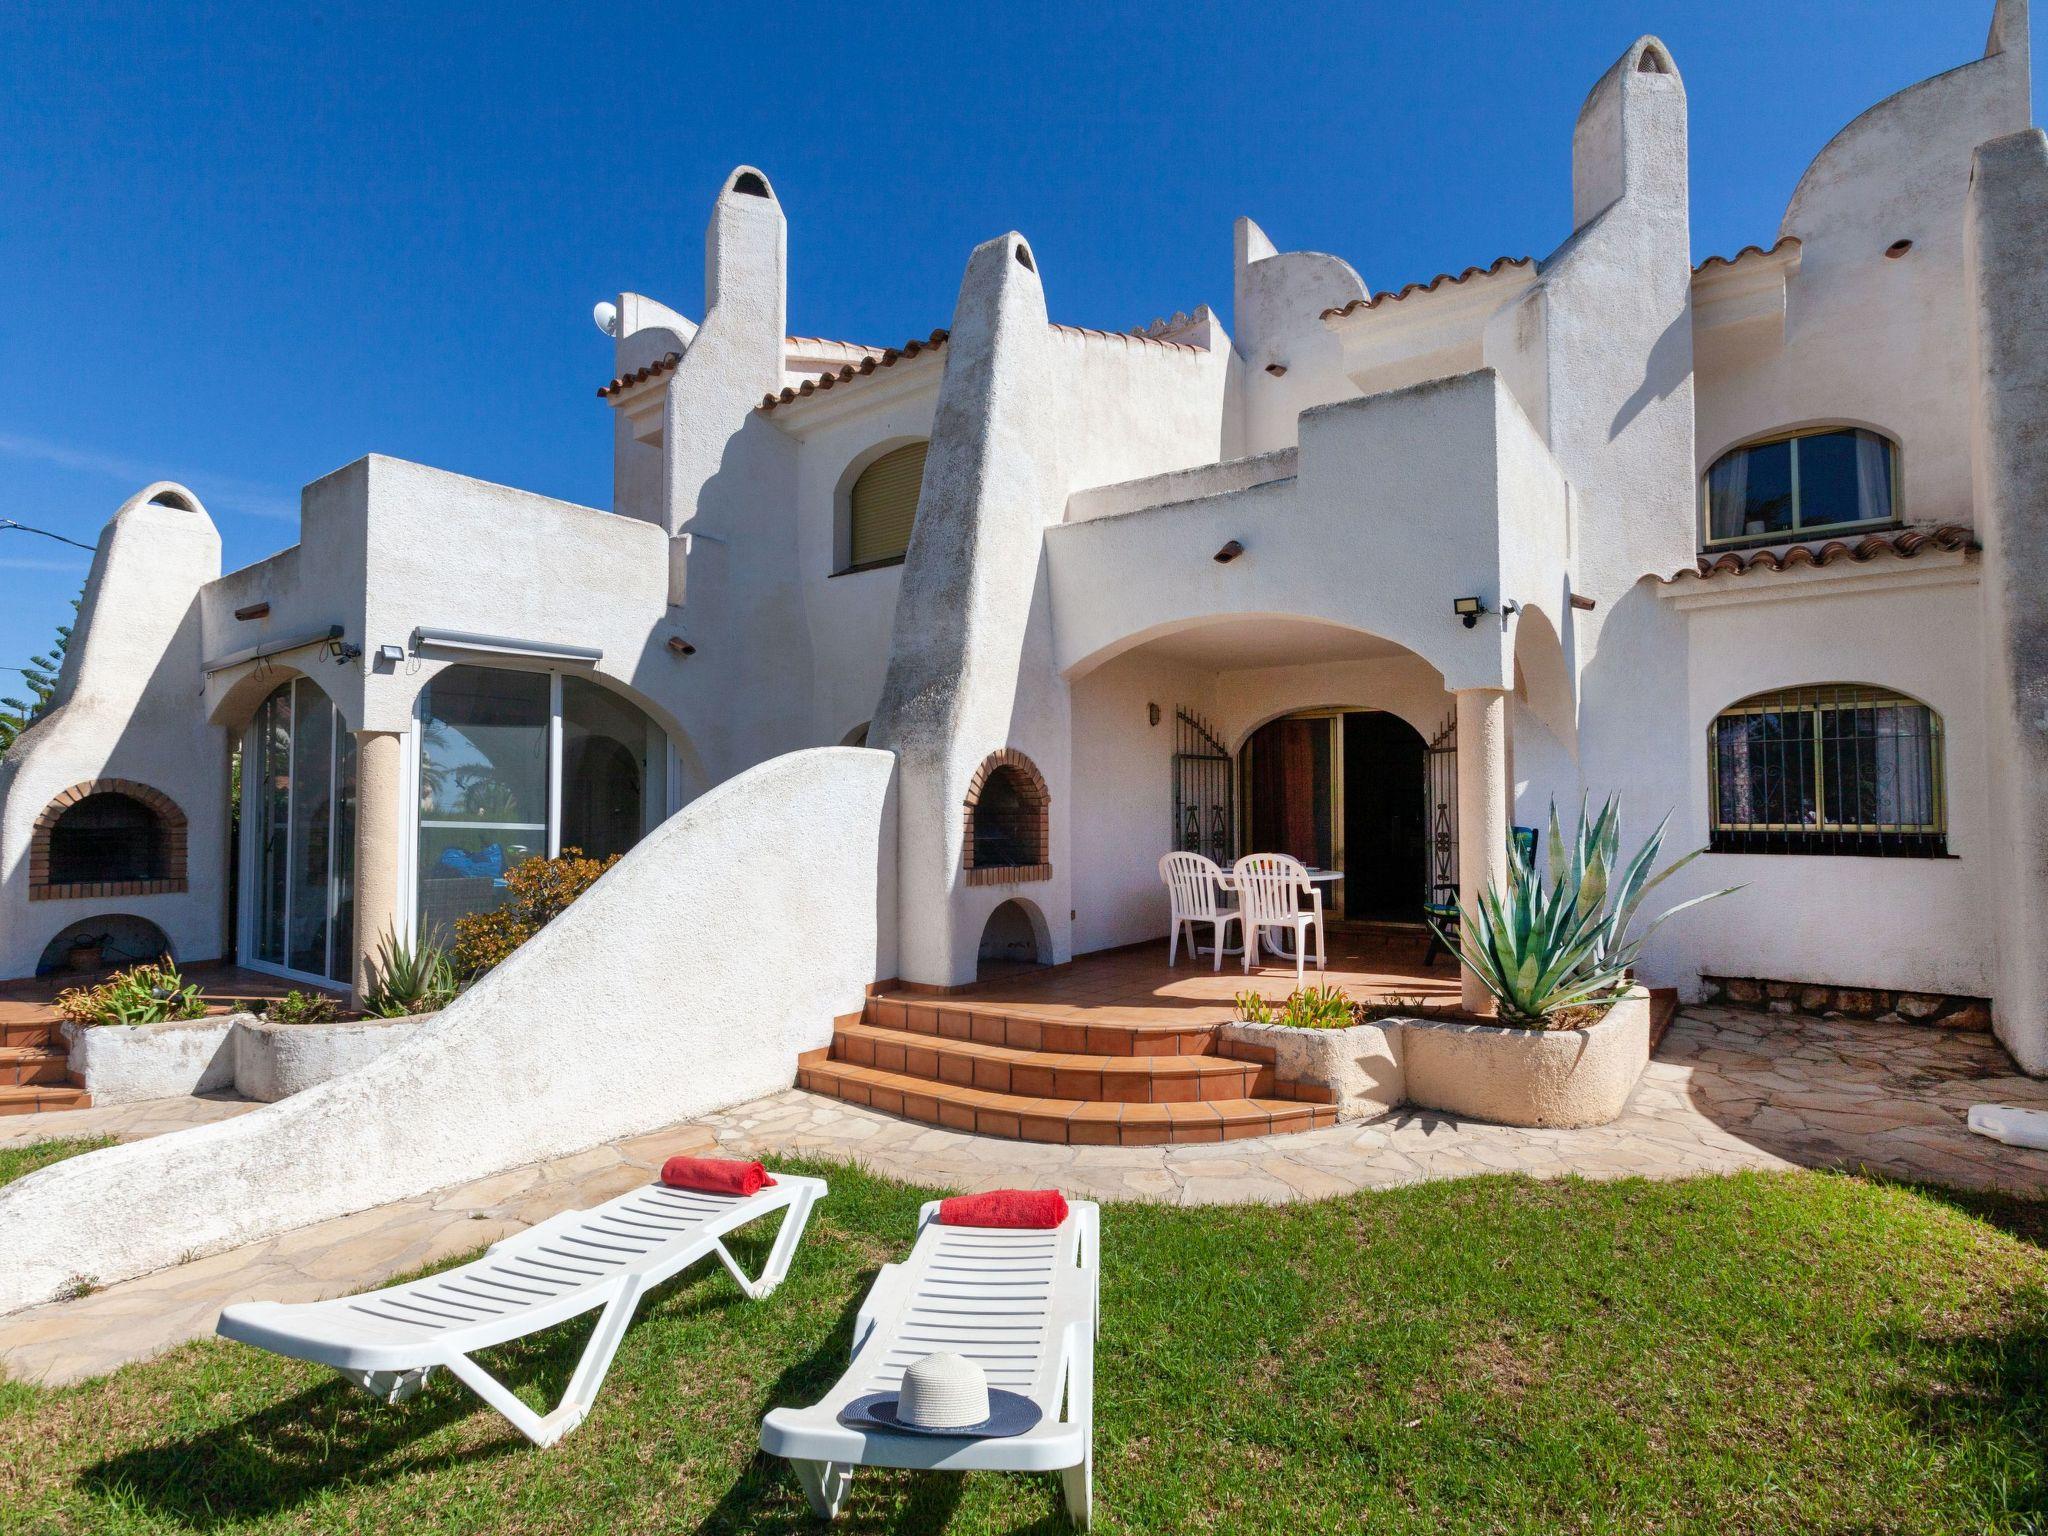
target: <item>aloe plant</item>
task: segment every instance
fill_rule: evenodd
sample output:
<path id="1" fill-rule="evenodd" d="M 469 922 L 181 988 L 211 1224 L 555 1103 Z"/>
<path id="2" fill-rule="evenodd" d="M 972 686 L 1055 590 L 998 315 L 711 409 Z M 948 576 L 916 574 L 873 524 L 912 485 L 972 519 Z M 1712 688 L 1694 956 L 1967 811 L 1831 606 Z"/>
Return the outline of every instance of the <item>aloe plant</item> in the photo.
<path id="1" fill-rule="evenodd" d="M 367 1012 L 378 1017 L 399 1017 L 436 1010 L 452 1001 L 458 990 L 454 967 L 446 951 L 429 939 L 412 946 L 388 934 L 380 942 L 371 970 L 371 986 L 363 1003 Z"/>
<path id="2" fill-rule="evenodd" d="M 1619 842 L 1620 798 L 1614 795 L 1590 818 L 1583 800 L 1577 836 L 1568 843 L 1561 833 L 1554 801 L 1550 810 L 1550 845 L 1547 878 L 1511 854 L 1507 889 L 1482 891 L 1476 913 L 1460 908 L 1460 937 L 1456 944 L 1431 920 L 1446 945 L 1455 949 L 1495 1000 L 1502 1022 L 1542 1028 L 1561 1010 L 1613 1001 L 1628 987 L 1628 972 L 1652 933 L 1680 911 L 1730 893 L 1735 887 L 1699 895 L 1668 909 L 1636 934 L 1630 930 L 1648 892 L 1705 850 L 1693 850 L 1652 875 L 1669 821 L 1668 813 L 1634 856 L 1622 862 Z"/>

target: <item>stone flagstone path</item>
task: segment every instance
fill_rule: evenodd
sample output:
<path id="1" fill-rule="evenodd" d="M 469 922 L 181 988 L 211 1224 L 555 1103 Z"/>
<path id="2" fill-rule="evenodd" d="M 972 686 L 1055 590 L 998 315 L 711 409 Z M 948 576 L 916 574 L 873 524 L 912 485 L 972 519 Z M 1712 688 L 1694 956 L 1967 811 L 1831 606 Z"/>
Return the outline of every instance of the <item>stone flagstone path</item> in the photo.
<path id="1" fill-rule="evenodd" d="M 311 1227 L 0 1320 L 0 1366 L 15 1377 L 59 1383 L 97 1374 L 209 1332 L 221 1304 L 244 1299 L 308 1300 L 371 1286 L 389 1277 L 478 1247 L 564 1209 L 596 1203 L 648 1179 L 666 1154 L 712 1149 L 765 1158 L 800 1155 L 851 1161 L 892 1177 L 966 1190 L 1012 1185 L 1057 1185 L 1071 1194 L 1195 1205 L 1313 1198 L 1477 1174 L 1677 1177 L 1749 1169 L 1862 1166 L 1891 1176 L 1972 1187 L 2048 1193 L 2048 1154 L 2010 1149 L 1969 1134 L 1963 1120 L 1970 1103 L 1995 1101 L 2048 1109 L 2048 1083 L 2020 1076 L 1990 1036 L 1695 1007 L 1682 1013 L 1620 1120 L 1607 1127 L 1568 1131 L 1517 1130 L 1415 1111 L 1316 1131 L 1235 1143 L 1124 1149 L 1055 1146 L 969 1137 L 792 1090 L 700 1120 Z M 79 1134 L 147 1135 L 255 1108 L 213 1098 L 0 1120 L 0 1143 Z"/>

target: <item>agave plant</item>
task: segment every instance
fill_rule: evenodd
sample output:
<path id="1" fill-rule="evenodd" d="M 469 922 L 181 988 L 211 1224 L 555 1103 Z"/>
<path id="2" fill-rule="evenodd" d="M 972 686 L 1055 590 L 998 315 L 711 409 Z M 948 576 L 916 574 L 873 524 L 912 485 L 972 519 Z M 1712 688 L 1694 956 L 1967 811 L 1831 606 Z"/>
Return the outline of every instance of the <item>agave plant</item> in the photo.
<path id="1" fill-rule="evenodd" d="M 1460 909 L 1460 937 L 1455 945 L 1439 926 L 1438 936 L 1457 952 L 1495 1000 L 1502 1022 L 1541 1028 L 1561 1010 L 1613 1001 L 1629 986 L 1628 972 L 1650 936 L 1676 913 L 1729 893 L 1739 886 L 1700 895 L 1667 910 L 1636 934 L 1630 930 L 1648 892 L 1705 850 L 1693 850 L 1653 874 L 1669 818 L 1668 813 L 1634 856 L 1623 863 L 1619 843 L 1620 797 L 1614 796 L 1590 819 L 1583 800 L 1577 835 L 1569 844 L 1561 834 L 1554 801 L 1550 811 L 1550 846 L 1547 878 L 1511 853 L 1507 891 L 1482 891 L 1477 914 Z"/>
<path id="2" fill-rule="evenodd" d="M 371 986 L 363 1004 L 367 1012 L 377 1017 L 397 1017 L 433 1011 L 452 1001 L 458 989 L 454 967 L 446 951 L 429 939 L 412 946 L 388 934 L 381 941 L 371 968 Z"/>

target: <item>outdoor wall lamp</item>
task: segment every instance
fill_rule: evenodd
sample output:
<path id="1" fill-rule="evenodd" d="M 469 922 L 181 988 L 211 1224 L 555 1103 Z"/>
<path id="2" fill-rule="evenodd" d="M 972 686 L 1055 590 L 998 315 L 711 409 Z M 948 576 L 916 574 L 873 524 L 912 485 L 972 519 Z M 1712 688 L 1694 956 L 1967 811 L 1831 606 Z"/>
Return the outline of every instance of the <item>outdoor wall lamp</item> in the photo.
<path id="1" fill-rule="evenodd" d="M 1224 544 L 1212 557 L 1217 564 L 1227 564 L 1233 561 L 1244 553 L 1244 546 L 1238 541 L 1233 539 Z"/>
<path id="2" fill-rule="evenodd" d="M 696 648 L 693 644 L 679 636 L 670 636 L 666 642 L 667 648 L 671 653 L 680 656 L 689 656 L 695 654 Z"/>
<path id="3" fill-rule="evenodd" d="M 329 639 L 325 648 L 329 656 L 339 664 L 346 664 L 361 657 L 363 653 L 362 646 L 347 643 L 337 636 Z"/>
<path id="4" fill-rule="evenodd" d="M 1482 598 L 1475 596 L 1453 598 L 1453 611 L 1467 629 L 1475 628 L 1480 617 L 1490 611 Z M 1505 632 L 1509 617 L 1519 612 L 1521 605 L 1517 602 L 1510 600 L 1502 602 L 1499 612 L 1502 627 Z"/>

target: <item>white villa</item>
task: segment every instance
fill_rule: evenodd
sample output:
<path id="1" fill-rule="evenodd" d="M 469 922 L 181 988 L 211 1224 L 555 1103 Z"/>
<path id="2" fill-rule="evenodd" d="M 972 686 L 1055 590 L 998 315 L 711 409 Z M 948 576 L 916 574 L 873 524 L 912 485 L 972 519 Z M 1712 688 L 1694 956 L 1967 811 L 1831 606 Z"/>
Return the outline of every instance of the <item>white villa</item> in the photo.
<path id="1" fill-rule="evenodd" d="M 1985 54 L 1872 106 L 1818 151 L 1772 230 L 1735 255 L 1694 260 L 1688 209 L 1686 88 L 1667 48 L 1643 37 L 1593 87 L 1572 129 L 1573 223 L 1554 248 L 1384 290 L 1342 256 L 1282 250 L 1248 217 L 1236 223 L 1229 329 L 1208 305 L 1120 334 L 1053 323 L 1030 241 L 1010 232 L 972 251 L 951 319 L 894 348 L 787 335 L 786 213 L 765 171 L 736 169 L 712 205 L 699 317 L 635 293 L 599 305 L 616 489 L 604 511 L 370 455 L 305 488 L 298 544 L 229 573 L 200 499 L 168 482 L 138 490 L 102 533 L 56 705 L 0 767 L 0 977 L 58 969 L 77 936 L 358 988 L 381 938 L 425 934 L 501 898 L 508 866 L 565 847 L 629 855 L 577 908 L 448 1011 L 441 1034 L 382 1060 L 381 1094 L 436 1083 L 469 1050 L 472 1107 L 407 1156 L 490 1167 L 497 1122 L 535 1143 L 521 1051 L 595 1049 L 610 1062 L 604 1085 L 547 1084 L 548 1123 L 583 1112 L 602 1135 L 788 1083 L 873 983 L 959 988 L 990 958 L 1054 964 L 1164 936 L 1163 851 L 1281 849 L 1330 870 L 1333 919 L 1402 925 L 1505 876 L 1512 831 L 1619 791 L 1633 845 L 1669 810 L 1674 848 L 1711 847 L 1674 885 L 1744 888 L 1660 932 L 1640 971 L 1689 998 L 1777 981 L 1837 1009 L 1992 1029 L 2027 1071 L 2048 1072 L 2048 146 L 2031 121 L 2026 0 L 1998 0 Z M 208 1131 L 249 1194 L 263 1137 L 309 1134 L 262 1115 Z"/>

